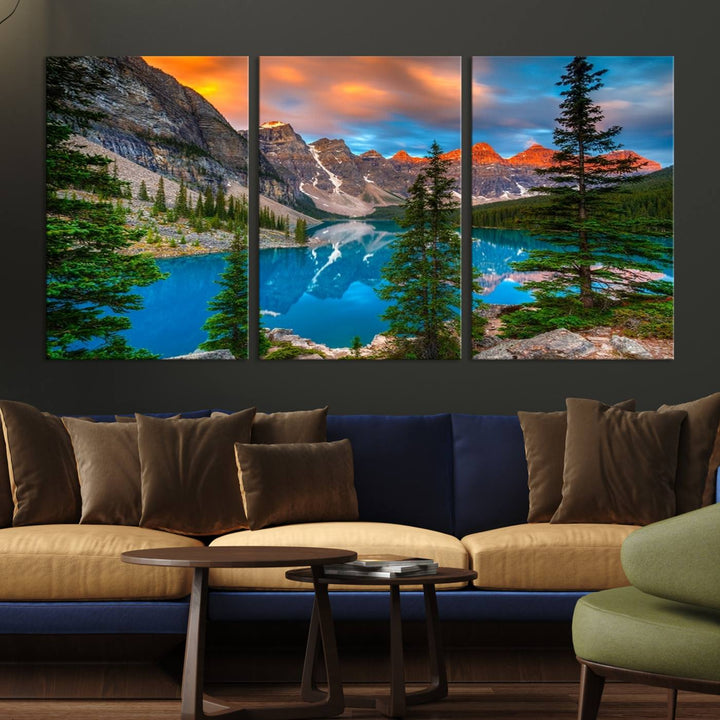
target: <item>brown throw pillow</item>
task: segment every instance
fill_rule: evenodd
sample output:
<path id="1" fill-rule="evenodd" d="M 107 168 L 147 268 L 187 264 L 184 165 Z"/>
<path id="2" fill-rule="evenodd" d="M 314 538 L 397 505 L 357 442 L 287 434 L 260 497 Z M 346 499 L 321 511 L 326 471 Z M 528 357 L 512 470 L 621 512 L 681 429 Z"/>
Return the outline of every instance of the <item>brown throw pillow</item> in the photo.
<path id="1" fill-rule="evenodd" d="M 607 523 L 644 525 L 672 516 L 676 510 L 674 488 L 681 426 L 687 416 L 684 411 L 635 413 L 607 406 L 593 400 L 567 398 L 566 403 L 568 412 L 563 481 L 562 502 L 550 522 L 557 523 Z"/>
<path id="2" fill-rule="evenodd" d="M 565 439 L 567 428 L 567 411 L 543 412 L 534 412 L 518 411 L 518 415 L 523 432 L 528 470 L 529 504 L 528 523 L 549 522 L 560 504 L 562 497 Z M 617 404 L 613 407 L 631 411 L 635 411 L 635 399 L 630 399 Z"/>
<path id="3" fill-rule="evenodd" d="M 72 441 L 80 484 L 82 511 L 80 522 L 89 524 L 138 525 L 140 520 L 141 500 L 140 462 L 138 448 L 138 431 L 136 423 L 94 423 L 79 419 L 64 417 L 63 421 Z"/>
<path id="4" fill-rule="evenodd" d="M 257 413 L 254 419 L 251 436 L 251 442 L 259 444 L 297 443 L 305 443 L 326 442 L 326 430 L 328 407 L 311 410 L 268 413 Z M 214 411 L 210 417 L 219 417 L 227 414 L 220 411 Z"/>
<path id="5" fill-rule="evenodd" d="M 675 489 L 678 515 L 702 507 L 711 456 L 720 421 L 720 392 L 694 401 L 676 405 L 662 405 L 657 411 L 661 413 L 676 411 L 686 411 L 687 417 L 680 434 L 678 462 Z"/>
<path id="6" fill-rule="evenodd" d="M 8 470 L 14 505 L 13 522 L 15 526 L 39 524 L 68 523 L 78 523 L 81 505 L 80 490 L 71 440 L 62 422 L 59 418 L 23 403 L 11 401 L 0 401 L 0 414 L 6 446 Z"/>
<path id="7" fill-rule="evenodd" d="M 115 423 L 136 423 L 136 419 L 135 415 L 130 416 L 120 415 L 115 415 Z M 161 418 L 164 419 L 180 419 L 182 416 L 179 414 L 170 416 L 169 418 Z"/>
<path id="8" fill-rule="evenodd" d="M 261 445 L 236 443 L 235 450 L 244 507 L 250 530 L 256 530 L 267 526 L 293 523 L 358 520 L 358 505 L 354 482 L 353 457 L 350 441 L 346 439 L 334 442 Z"/>
<path id="9" fill-rule="evenodd" d="M 266 413 L 257 413 L 252 427 L 251 442 L 259 444 L 295 443 L 312 443 L 325 442 L 327 438 L 326 431 L 326 424 L 328 407 L 318 409 L 301 411 Z"/>
<path id="10" fill-rule="evenodd" d="M 720 465 L 720 427 L 716 436 L 712 453 L 710 458 L 706 480 L 703 495 L 702 505 L 707 506 L 715 503 L 717 494 L 717 472 Z"/>
<path id="11" fill-rule="evenodd" d="M 138 443 L 141 468 L 141 489 L 142 501 L 141 526 L 189 535 L 216 535 L 247 527 L 239 485 L 234 453 L 234 443 L 249 443 L 255 409 L 251 408 L 225 417 L 192 419 L 162 419 L 137 415 Z"/>
<path id="12" fill-rule="evenodd" d="M 7 453 L 2 426 L 0 423 L 0 528 L 11 527 L 14 509 L 7 458 Z"/>

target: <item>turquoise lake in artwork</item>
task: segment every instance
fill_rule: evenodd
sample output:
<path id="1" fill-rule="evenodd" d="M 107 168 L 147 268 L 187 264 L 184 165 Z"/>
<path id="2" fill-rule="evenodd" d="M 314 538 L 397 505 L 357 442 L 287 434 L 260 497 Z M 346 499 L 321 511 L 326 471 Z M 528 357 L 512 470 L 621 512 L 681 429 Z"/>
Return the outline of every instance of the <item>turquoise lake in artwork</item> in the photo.
<path id="1" fill-rule="evenodd" d="M 387 304 L 379 299 L 375 290 L 381 283 L 381 268 L 390 258 L 393 240 L 402 229 L 392 221 L 352 220 L 322 224 L 312 229 L 308 246 L 262 249 L 259 254 L 259 301 L 263 326 L 267 328 L 286 328 L 301 336 L 332 347 L 347 347 L 357 334 L 365 345 L 388 326 L 381 318 Z M 202 326 L 209 314 L 208 303 L 218 292 L 217 280 L 225 267 L 225 254 L 212 254 L 158 260 L 158 266 L 170 277 L 146 288 L 135 289 L 144 298 L 144 309 L 128 314 L 133 327 L 123 334 L 133 346 L 145 348 L 164 357 L 191 353 L 206 339 Z M 520 287 L 530 276 L 513 271 L 510 263 L 526 258 L 528 250 L 544 247 L 545 243 L 520 230 L 473 229 L 472 262 L 483 289 L 482 300 L 492 304 L 515 304 L 532 301 L 532 295 Z M 666 277 L 672 279 L 672 268 L 666 268 Z"/>

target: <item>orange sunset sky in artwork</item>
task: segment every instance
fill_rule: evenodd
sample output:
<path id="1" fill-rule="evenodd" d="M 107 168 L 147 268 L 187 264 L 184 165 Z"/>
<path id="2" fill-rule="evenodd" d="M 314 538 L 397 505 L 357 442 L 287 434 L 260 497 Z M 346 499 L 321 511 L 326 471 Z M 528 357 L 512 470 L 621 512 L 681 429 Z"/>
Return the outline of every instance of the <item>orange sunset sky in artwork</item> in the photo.
<path id="1" fill-rule="evenodd" d="M 214 106 L 230 123 L 236 130 L 245 130 L 248 126 L 248 58 L 243 56 L 143 56 L 144 60 L 150 65 L 159 69 L 174 77 L 180 83 L 193 89 L 200 94 Z"/>
<path id="2" fill-rule="evenodd" d="M 434 138 L 446 150 L 460 147 L 460 123 L 461 69 L 458 57 L 415 56 L 408 57 L 392 56 L 265 56 L 260 58 L 260 122 L 281 121 L 289 123 L 308 142 L 322 137 L 343 138 L 353 152 L 360 153 L 372 149 L 388 156 L 402 149 L 423 156 Z"/>
<path id="3" fill-rule="evenodd" d="M 323 137 L 343 137 L 355 153 L 372 149 L 389 156 L 400 149 L 422 156 L 434 138 L 447 150 L 460 146 L 460 64 L 458 57 L 293 57 L 271 56 L 260 58 L 260 123 L 274 120 L 290 123 L 308 142 Z M 234 128 L 244 131 L 248 126 L 248 58 L 244 56 L 145 56 L 144 60 L 174 77 L 182 84 L 193 88 L 218 109 Z"/>

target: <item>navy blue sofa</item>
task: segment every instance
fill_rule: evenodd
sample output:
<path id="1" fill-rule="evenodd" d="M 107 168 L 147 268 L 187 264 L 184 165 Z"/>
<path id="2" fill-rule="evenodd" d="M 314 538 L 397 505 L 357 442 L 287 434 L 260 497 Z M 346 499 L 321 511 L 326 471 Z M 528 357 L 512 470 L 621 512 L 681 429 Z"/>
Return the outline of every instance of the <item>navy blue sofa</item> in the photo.
<path id="1" fill-rule="evenodd" d="M 353 449 L 360 520 L 403 524 L 443 532 L 461 538 L 467 534 L 525 523 L 528 510 L 527 471 L 522 433 L 517 417 L 454 414 L 422 416 L 328 416 L 328 440 L 350 438 Z M 188 605 L 186 599 L 170 601 L 76 602 L 0 602 L 0 634 L 100 634 L 185 633 Z M 469 588 L 439 592 L 439 608 L 442 619 L 465 621 L 570 621 L 575 603 L 584 592 L 510 592 Z M 308 620 L 312 604 L 312 592 L 210 591 L 209 621 Z M 333 609 L 336 620 L 373 620 L 387 617 L 388 598 L 386 592 L 332 592 Z M 424 617 L 422 592 L 403 592 L 403 616 L 410 620 Z M 95 421 L 113 421 L 114 416 L 94 416 Z M 209 410 L 185 415 L 206 416 Z"/>

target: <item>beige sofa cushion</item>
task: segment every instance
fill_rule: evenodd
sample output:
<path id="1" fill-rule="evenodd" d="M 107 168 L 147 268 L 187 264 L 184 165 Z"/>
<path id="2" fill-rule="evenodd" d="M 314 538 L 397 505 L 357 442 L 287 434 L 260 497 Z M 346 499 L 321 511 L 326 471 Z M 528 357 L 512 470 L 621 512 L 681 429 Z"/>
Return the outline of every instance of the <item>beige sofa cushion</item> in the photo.
<path id="1" fill-rule="evenodd" d="M 472 534 L 463 538 L 462 542 L 469 552 L 472 569 L 479 574 L 473 584 L 480 588 L 530 591 L 597 590 L 629 585 L 621 566 L 620 549 L 623 541 L 637 526 L 607 524 L 565 524 L 533 523 L 513 526 Z"/>
<path id="2" fill-rule="evenodd" d="M 243 531 L 223 536 L 213 541 L 210 547 L 227 546 L 274 546 L 278 545 L 333 548 L 353 550 L 361 557 L 382 554 L 399 555 L 405 557 L 425 557 L 435 559 L 440 565 L 465 569 L 469 566 L 467 553 L 458 538 L 435 531 L 402 525 L 367 522 L 325 522 L 298 524 L 267 528 L 255 531 Z M 213 569 L 210 573 L 210 588 L 237 589 L 258 589 L 309 590 L 311 585 L 290 581 L 285 578 L 286 568 L 258 569 Z M 330 585 L 331 590 L 358 590 L 357 586 Z M 438 585 L 439 590 L 460 587 L 464 584 Z M 361 590 L 384 590 L 384 586 L 364 586 Z"/>
<path id="3" fill-rule="evenodd" d="M 123 551 L 175 546 L 188 547 L 203 546 L 198 540 L 149 529 L 125 526 L 52 524 L 0 529 L 0 601 L 123 600 L 168 599 L 184 597 L 190 592 L 192 571 L 183 569 L 132 565 L 121 561 L 120 556 Z"/>

